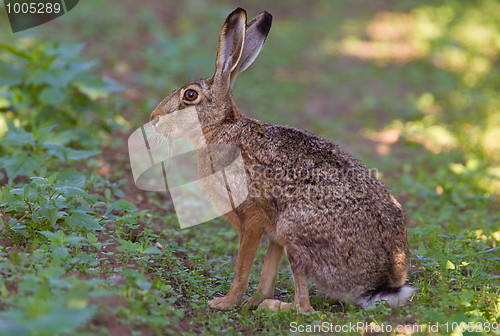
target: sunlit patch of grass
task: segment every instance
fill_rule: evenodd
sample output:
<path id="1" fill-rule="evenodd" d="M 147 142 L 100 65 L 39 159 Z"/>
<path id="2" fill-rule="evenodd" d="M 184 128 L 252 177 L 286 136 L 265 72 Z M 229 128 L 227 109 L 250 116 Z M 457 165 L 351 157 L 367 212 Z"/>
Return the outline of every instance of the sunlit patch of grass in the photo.
<path id="1" fill-rule="evenodd" d="M 482 170 L 476 170 L 473 174 L 482 174 L 483 178 L 478 180 L 481 185 L 488 185 L 487 191 L 498 193 L 497 172 L 500 162 L 500 152 L 498 148 L 500 141 L 500 129 L 498 109 L 499 93 L 490 89 L 497 85 L 500 74 L 494 66 L 500 47 L 500 28 L 498 24 L 500 5 L 493 1 L 485 0 L 465 3 L 452 1 L 437 5 L 424 5 L 404 13 L 380 12 L 365 26 L 365 35 L 360 34 L 347 36 L 330 51 L 326 49 L 327 54 L 339 54 L 374 61 L 376 66 L 391 67 L 390 63 L 406 62 L 408 68 L 426 66 L 436 69 L 435 78 L 431 79 L 432 84 L 420 94 L 409 98 L 408 103 L 414 106 L 415 114 L 408 120 L 396 118 L 382 130 L 375 131 L 369 129 L 365 132 L 370 138 L 380 143 L 380 153 L 390 153 L 390 146 L 384 143 L 383 135 L 390 131 L 400 133 L 400 139 L 421 144 L 428 150 L 435 153 L 456 150 L 463 154 L 462 162 L 456 162 L 467 166 L 467 162 L 481 161 Z M 416 57 L 410 57 L 409 46 L 421 52 Z M 441 81 L 447 86 L 434 85 Z"/>

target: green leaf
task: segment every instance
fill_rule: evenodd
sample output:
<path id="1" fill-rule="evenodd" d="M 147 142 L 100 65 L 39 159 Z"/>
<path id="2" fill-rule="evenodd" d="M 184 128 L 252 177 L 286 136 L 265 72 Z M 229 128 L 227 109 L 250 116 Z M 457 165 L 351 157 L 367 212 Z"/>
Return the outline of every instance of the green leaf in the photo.
<path id="1" fill-rule="evenodd" d="M 58 158 L 65 161 L 74 161 L 86 159 L 92 156 L 97 155 L 101 153 L 101 151 L 93 150 L 76 150 L 69 147 L 65 147 L 63 144 L 47 142 L 42 145 L 43 148 L 48 149 L 47 154 Z"/>
<path id="2" fill-rule="evenodd" d="M 58 173 L 59 172 L 56 172 L 52 174 L 47 178 L 47 182 L 52 185 L 53 184 L 54 184 L 57 179 Z"/>
<path id="3" fill-rule="evenodd" d="M 0 43 L 0 49 L 2 49 L 16 56 L 26 59 L 31 59 L 30 53 L 22 50 L 10 45 Z"/>
<path id="4" fill-rule="evenodd" d="M 77 247 L 80 242 L 84 240 L 85 240 L 85 238 L 81 236 L 71 235 L 66 237 L 67 242 L 71 245 Z"/>
<path id="5" fill-rule="evenodd" d="M 58 245 L 62 245 L 66 243 L 66 237 L 63 231 L 61 230 L 59 230 L 55 232 L 56 233 L 49 231 L 41 231 L 40 233 L 43 235 L 53 243 L 53 244 Z"/>
<path id="6" fill-rule="evenodd" d="M 68 148 L 60 144 L 47 142 L 42 145 L 43 148 L 47 149 L 46 155 L 50 156 L 55 157 L 63 161 L 67 161 L 67 150 Z"/>
<path id="7" fill-rule="evenodd" d="M 455 266 L 451 261 L 447 260 L 446 265 L 445 269 L 446 268 L 447 269 L 454 270 L 455 268 Z"/>
<path id="8" fill-rule="evenodd" d="M 23 190 L 23 198 L 28 198 L 29 193 L 30 189 L 30 188 L 29 184 L 25 184 Z"/>
<path id="9" fill-rule="evenodd" d="M 65 99 L 63 91 L 59 88 L 55 87 L 45 87 L 40 93 L 39 98 L 42 104 L 47 105 L 58 105 Z"/>
<path id="10" fill-rule="evenodd" d="M 5 109 L 11 106 L 12 94 L 11 92 L 0 92 L 0 109 Z M 4 133 L 4 130 L 2 129 L 1 132 Z M 0 137 L 4 135 L 2 134 L 0 134 Z M 1 128 L 4 128 L 3 125 Z M 3 117 L 2 119 L 4 119 Z"/>
<path id="11" fill-rule="evenodd" d="M 76 72 L 63 67 L 55 67 L 47 69 L 41 68 L 33 70 L 27 82 L 36 86 L 45 84 L 62 89 L 67 87 L 75 78 Z"/>
<path id="12" fill-rule="evenodd" d="M 110 79 L 106 78 L 93 77 L 88 79 L 85 81 L 75 81 L 73 84 L 76 89 L 80 92 L 85 95 L 90 99 L 94 101 L 100 98 L 105 98 L 109 96 L 109 93 L 114 92 L 123 91 L 125 88 L 116 84 L 115 82 Z"/>
<path id="13" fill-rule="evenodd" d="M 35 171 L 40 168 L 43 162 L 42 158 L 37 156 L 29 157 L 26 152 L 19 152 L 15 156 L 8 158 L 9 157 L 0 158 L 0 164 L 5 170 L 10 180 L 18 176 L 28 176 L 33 175 Z"/>
<path id="14" fill-rule="evenodd" d="M 131 210 L 136 209 L 135 205 L 125 200 L 121 199 L 112 203 L 112 209 L 121 210 Z"/>
<path id="15" fill-rule="evenodd" d="M 85 282 L 78 282 L 73 289 L 69 290 L 66 294 L 66 301 L 69 309 L 83 309 L 88 305 L 89 293 L 88 287 Z"/>
<path id="16" fill-rule="evenodd" d="M 115 188 L 114 193 L 117 198 L 122 198 L 126 195 L 125 194 L 121 189 L 116 189 Z"/>
<path id="17" fill-rule="evenodd" d="M 42 142 L 46 141 L 54 132 L 54 129 L 57 125 L 54 124 L 49 126 L 36 128 L 33 129 L 33 135 L 35 140 Z"/>
<path id="18" fill-rule="evenodd" d="M 97 242 L 98 240 L 98 239 L 95 235 L 94 233 L 90 232 L 88 232 L 87 235 L 87 239 L 89 242 L 89 243 L 93 244 Z"/>
<path id="19" fill-rule="evenodd" d="M 139 245 L 138 243 L 134 243 L 130 241 L 117 238 L 117 240 L 121 245 L 116 248 L 118 251 L 123 252 L 127 251 L 130 252 L 134 252 L 138 250 L 140 246 Z"/>
<path id="20" fill-rule="evenodd" d="M 103 228 L 98 221 L 88 214 L 82 211 L 77 210 L 70 212 L 69 216 L 65 218 L 65 223 L 72 227 L 79 227 L 87 229 L 93 231 L 98 230 L 102 230 Z"/>
<path id="21" fill-rule="evenodd" d="M 421 243 L 420 241 L 417 253 L 418 256 L 423 257 L 426 255 L 427 250 L 425 245 L 422 241 Z"/>
<path id="22" fill-rule="evenodd" d="M 143 254 L 149 254 L 147 255 L 156 254 L 160 254 L 162 253 L 161 250 L 155 247 L 151 247 L 146 249 L 143 251 Z"/>
<path id="23" fill-rule="evenodd" d="M 96 62 L 94 61 L 90 61 L 86 62 L 71 62 L 70 64 L 70 68 L 77 73 L 84 73 L 92 69 L 96 64 Z"/>
<path id="24" fill-rule="evenodd" d="M 10 188 L 5 186 L 1 188 L 0 198 L 0 202 L 3 203 L 7 203 L 9 199 L 10 193 Z"/>
<path id="25" fill-rule="evenodd" d="M 40 214 L 46 218 L 49 222 L 52 228 L 53 227 L 54 227 L 56 222 L 59 217 L 59 213 L 57 208 L 53 205 L 51 204 L 47 204 L 39 210 Z"/>
<path id="26" fill-rule="evenodd" d="M 88 85 L 85 83 L 79 82 L 75 82 L 74 85 L 77 90 L 83 94 L 93 101 L 94 101 L 100 98 L 105 98 L 109 96 L 109 92 L 98 87 Z"/>
<path id="27" fill-rule="evenodd" d="M 488 249 L 478 252 L 477 253 L 479 254 L 484 253 L 488 253 L 496 251 L 500 251 L 500 246 L 497 247 Z"/>
<path id="28" fill-rule="evenodd" d="M 83 188 L 85 184 L 85 176 L 73 168 L 69 168 L 67 169 L 63 169 L 58 172 L 57 180 L 53 187 L 61 187 L 70 186 L 76 188 Z"/>
<path id="29" fill-rule="evenodd" d="M 56 46 L 58 47 L 53 47 L 47 50 L 47 52 L 46 52 L 48 56 L 54 56 L 58 57 L 61 61 L 69 61 L 73 60 L 78 57 L 81 53 L 85 45 L 84 43 L 80 43 L 76 44 L 63 44 Z"/>
<path id="30" fill-rule="evenodd" d="M 104 215 L 105 216 L 106 216 L 110 213 L 115 209 L 114 207 L 114 203 L 107 203 L 106 208 Z"/>
<path id="31" fill-rule="evenodd" d="M 25 131 L 23 127 L 17 127 L 7 121 L 8 131 L 6 137 L 2 141 L 2 146 L 6 143 L 11 145 L 20 146 L 33 143 L 34 139 L 33 134 Z"/>
<path id="32" fill-rule="evenodd" d="M 69 148 L 66 147 L 67 150 L 68 160 L 80 160 L 89 158 L 89 157 L 97 155 L 101 153 L 101 151 L 93 150 L 76 150 Z"/>
<path id="33" fill-rule="evenodd" d="M 53 189 L 62 194 L 67 198 L 78 196 L 86 197 L 90 195 L 84 190 L 79 188 L 68 186 L 62 186 L 60 187 L 54 187 Z"/>
<path id="34" fill-rule="evenodd" d="M 23 77 L 25 73 L 25 69 L 17 67 L 10 63 L 5 62 L 0 59 L 0 87 L 11 85 L 19 84 L 23 81 Z"/>
<path id="35" fill-rule="evenodd" d="M 151 289 L 151 283 L 147 281 L 145 281 L 137 280 L 135 283 L 136 286 L 140 289 L 147 291 Z"/>

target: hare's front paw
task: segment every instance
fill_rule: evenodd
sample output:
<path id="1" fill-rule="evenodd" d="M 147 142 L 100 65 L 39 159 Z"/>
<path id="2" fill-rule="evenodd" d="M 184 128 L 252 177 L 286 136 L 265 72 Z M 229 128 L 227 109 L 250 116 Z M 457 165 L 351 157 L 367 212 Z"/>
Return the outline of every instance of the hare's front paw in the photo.
<path id="1" fill-rule="evenodd" d="M 209 301 L 208 303 L 211 308 L 224 311 L 229 310 L 235 306 L 239 304 L 239 302 L 234 302 L 226 297 L 216 297 Z"/>
<path id="2" fill-rule="evenodd" d="M 243 307 L 247 308 L 251 308 L 255 306 L 255 307 L 260 305 L 264 300 L 263 298 L 259 297 L 250 297 L 250 298 L 246 300 L 243 304 Z"/>

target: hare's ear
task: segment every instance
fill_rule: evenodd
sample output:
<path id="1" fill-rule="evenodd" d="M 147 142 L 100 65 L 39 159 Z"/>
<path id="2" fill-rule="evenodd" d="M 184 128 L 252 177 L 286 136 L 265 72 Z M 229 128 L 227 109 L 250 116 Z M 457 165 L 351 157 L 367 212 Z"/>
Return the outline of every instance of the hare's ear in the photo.
<path id="1" fill-rule="evenodd" d="M 238 8 L 229 14 L 225 21 L 220 34 L 217 53 L 215 71 L 215 80 L 226 89 L 229 89 L 231 84 L 231 74 L 238 64 L 243 48 L 245 38 L 246 18 L 246 12 L 242 8 Z"/>
<path id="2" fill-rule="evenodd" d="M 231 87 L 238 74 L 250 66 L 254 61 L 262 49 L 272 24 L 272 15 L 267 12 L 263 12 L 255 17 L 247 24 L 243 48 L 240 59 L 231 76 Z"/>

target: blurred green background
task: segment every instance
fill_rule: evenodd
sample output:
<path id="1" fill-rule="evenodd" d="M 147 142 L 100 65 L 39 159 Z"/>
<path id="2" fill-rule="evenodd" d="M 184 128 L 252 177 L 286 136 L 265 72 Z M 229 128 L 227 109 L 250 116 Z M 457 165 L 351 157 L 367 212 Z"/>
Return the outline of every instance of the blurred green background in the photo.
<path id="1" fill-rule="evenodd" d="M 405 145 L 409 144 L 442 156 L 450 175 L 458 175 L 473 171 L 484 175 L 475 185 L 485 192 L 495 193 L 500 186 L 486 176 L 499 177 L 500 128 L 497 58 L 500 42 L 497 1 L 446 1 L 438 4 L 422 1 L 314 1 L 309 4 L 297 1 L 285 3 L 275 2 L 271 5 L 256 0 L 244 3 L 189 1 L 178 3 L 163 1 L 124 1 L 114 5 L 87 1 L 57 20 L 14 35 L 10 32 L 7 20 L 2 20 L 1 41 L 28 48 L 40 42 L 63 44 L 84 43 L 83 55 L 98 62 L 93 71 L 116 80 L 119 84 L 129 87 L 124 96 L 127 100 L 115 114 L 125 119 L 128 127 L 134 128 L 148 120 L 149 113 L 164 96 L 186 82 L 212 75 L 218 32 L 226 14 L 237 5 L 245 6 L 250 17 L 265 9 L 274 15 L 273 26 L 265 47 L 256 64 L 239 79 L 235 87 L 235 99 L 243 113 L 265 121 L 302 127 L 338 142 L 362 158 L 376 162 L 397 159 L 399 169 L 403 168 L 411 151 Z M 428 166 L 431 177 L 434 168 Z"/>
<path id="2" fill-rule="evenodd" d="M 229 225 L 222 220 L 179 232 L 171 204 L 164 196 L 138 191 L 132 184 L 126 146 L 127 135 L 149 120 L 149 114 L 164 97 L 181 85 L 213 74 L 218 34 L 224 19 L 237 5 L 246 9 L 250 19 L 265 9 L 273 15 L 273 26 L 258 60 L 237 79 L 234 89 L 235 101 L 242 113 L 266 122 L 299 127 L 331 140 L 376 170 L 406 208 L 412 257 L 410 282 L 420 291 L 402 312 L 377 312 L 323 305 L 324 295 L 312 289 L 312 303 L 317 310 L 330 311 L 323 319 L 344 323 L 359 320 L 412 324 L 432 321 L 499 322 L 500 230 L 500 2 L 495 0 L 303 1 L 138 1 L 124 0 L 115 2 L 81 1 L 73 10 L 52 22 L 12 35 L 4 9 L 0 10 L 0 108 L 0 176 L 5 196 L 0 206 L 3 223 L 16 224 L 3 232 L 3 269 L 13 266 L 11 250 L 21 242 L 28 259 L 39 245 L 54 241 L 45 232 L 60 232 L 92 241 L 97 228 L 91 225 L 75 233 L 64 216 L 65 206 L 55 203 L 41 219 L 34 219 L 30 206 L 13 204 L 12 198 L 35 176 L 47 177 L 62 167 L 75 168 L 86 177 L 81 189 L 99 195 L 88 201 L 90 208 L 74 208 L 109 230 L 108 236 L 95 235 L 96 244 L 121 233 L 123 239 L 148 246 L 160 241 L 169 244 L 173 239 L 182 243 L 169 250 L 171 260 L 201 257 L 196 264 L 204 272 L 196 273 L 190 265 L 173 272 L 154 261 L 145 266 L 135 259 L 140 253 L 122 242 L 125 265 L 138 265 L 142 277 L 127 276 L 129 290 L 145 290 L 136 281 L 162 281 L 155 290 L 180 294 L 173 306 L 193 318 L 162 311 L 169 318 L 149 320 L 152 307 L 164 304 L 151 298 L 128 297 L 128 318 L 120 316 L 120 323 L 134 329 L 149 325 L 148 332 L 162 334 L 167 326 L 181 323 L 177 332 L 210 333 L 214 331 L 284 333 L 294 315 L 283 315 L 273 323 L 265 313 L 207 313 L 206 300 L 228 289 L 232 272 L 231 259 L 237 248 L 236 233 L 227 233 Z M 5 304 L 0 304 L 0 326 L 10 311 L 26 312 L 27 307 L 13 302 L 12 273 L 3 272 Z M 277 281 L 283 297 L 290 300 L 293 296 L 289 270 L 283 266 Z M 99 332 L 95 309 L 80 322 L 84 331 Z M 106 219 L 96 210 L 101 202 L 114 205 L 115 217 Z M 128 223 L 117 225 L 120 216 L 137 213 Z M 250 289 L 257 285 L 259 270 L 258 266 L 251 277 Z M 137 236 L 135 222 L 152 230 Z M 188 299 L 184 288 L 187 282 L 195 293 Z M 16 321 L 25 322 L 28 315 L 19 314 Z M 22 228 L 15 228 L 31 217 L 32 221 Z M 136 311 L 132 302 L 143 302 Z M 139 216 L 134 206 L 146 211 Z M 214 314 L 211 322 L 207 322 L 207 314 Z M 105 324 L 103 334 L 113 328 Z M 31 216 L 20 218 L 27 210 Z M 33 314 L 31 320 L 44 316 Z"/>

